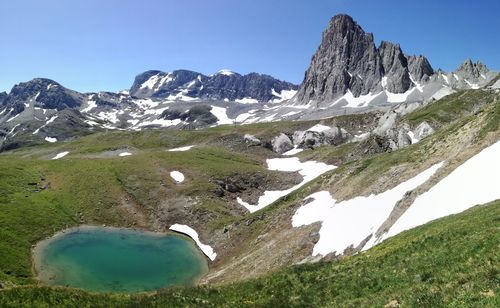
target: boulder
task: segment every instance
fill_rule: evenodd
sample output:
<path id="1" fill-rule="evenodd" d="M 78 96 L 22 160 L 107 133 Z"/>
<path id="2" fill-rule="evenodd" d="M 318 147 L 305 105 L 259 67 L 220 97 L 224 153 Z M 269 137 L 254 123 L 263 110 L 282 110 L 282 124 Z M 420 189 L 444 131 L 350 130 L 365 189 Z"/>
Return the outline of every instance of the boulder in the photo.
<path id="1" fill-rule="evenodd" d="M 318 132 L 312 131 L 296 131 L 293 135 L 293 144 L 299 146 L 297 147 L 306 148 L 314 148 L 318 147 L 323 144 L 323 134 Z"/>
<path id="2" fill-rule="evenodd" d="M 426 122 L 425 121 L 421 123 L 420 123 L 416 129 L 415 132 L 415 138 L 419 140 L 420 140 L 434 133 L 434 129 Z"/>
<path id="3" fill-rule="evenodd" d="M 262 142 L 257 138 L 253 135 L 249 134 L 245 134 L 244 137 L 244 139 L 247 145 L 250 146 L 258 146 L 262 144 Z"/>
<path id="4" fill-rule="evenodd" d="M 412 142 L 411 138 L 408 133 L 410 131 L 410 127 L 409 124 L 405 123 L 399 127 L 397 135 L 397 139 L 394 140 L 397 144 L 398 148 L 402 148 L 412 144 Z"/>
<path id="5" fill-rule="evenodd" d="M 326 144 L 332 145 L 336 146 L 346 142 L 347 141 L 353 136 L 344 129 L 338 126 L 329 129 L 322 132 L 325 145 Z"/>
<path id="6" fill-rule="evenodd" d="M 293 146 L 292 142 L 288 136 L 282 133 L 281 134 L 274 138 L 271 142 L 273 151 L 277 153 L 281 154 L 290 150 L 294 147 Z"/>

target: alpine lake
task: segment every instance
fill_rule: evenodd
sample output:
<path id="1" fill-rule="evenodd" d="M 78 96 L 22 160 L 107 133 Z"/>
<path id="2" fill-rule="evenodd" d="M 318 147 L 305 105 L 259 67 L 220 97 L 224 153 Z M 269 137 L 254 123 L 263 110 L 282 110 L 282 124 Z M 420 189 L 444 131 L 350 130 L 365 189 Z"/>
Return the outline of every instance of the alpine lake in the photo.
<path id="1" fill-rule="evenodd" d="M 124 292 L 128 293 L 152 291 L 172 286 L 187 286 L 195 284 L 199 278 L 208 272 L 207 259 L 191 239 L 183 235 L 158 233 L 119 228 L 83 226 L 59 232 L 54 236 L 38 243 L 33 250 L 34 268 L 41 283 L 48 285 L 68 286 L 94 292 Z"/>

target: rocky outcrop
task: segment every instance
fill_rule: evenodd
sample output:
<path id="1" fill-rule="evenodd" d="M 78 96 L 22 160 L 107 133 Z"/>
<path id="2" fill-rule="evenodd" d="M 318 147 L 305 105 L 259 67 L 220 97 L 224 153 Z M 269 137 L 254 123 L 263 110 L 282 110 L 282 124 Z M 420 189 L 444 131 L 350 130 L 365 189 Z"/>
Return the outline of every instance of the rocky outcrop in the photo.
<path id="1" fill-rule="evenodd" d="M 295 131 L 292 137 L 294 145 L 300 148 L 314 148 L 318 147 L 323 144 L 324 139 L 322 134 L 318 132 L 312 131 Z"/>
<path id="2" fill-rule="evenodd" d="M 428 80 L 430 76 L 434 75 L 434 71 L 428 60 L 424 56 L 420 55 L 418 56 L 410 56 L 406 59 L 408 59 L 408 64 L 409 72 L 414 81 L 419 82 Z"/>
<path id="3" fill-rule="evenodd" d="M 245 143 L 249 146 L 260 146 L 262 144 L 261 140 L 260 140 L 253 135 L 249 134 L 245 134 L 244 137 Z"/>
<path id="4" fill-rule="evenodd" d="M 292 149 L 294 147 L 293 146 L 292 142 L 288 136 L 282 133 L 281 134 L 274 138 L 271 142 L 272 148 L 274 152 L 281 154 Z"/>
<path id="5" fill-rule="evenodd" d="M 402 51 L 399 45 L 384 41 L 383 40 L 378 50 L 380 55 L 384 72 L 384 76 L 382 79 L 382 86 L 390 92 L 395 93 L 402 93 L 407 91 L 413 84 L 410 79 L 407 60 Z"/>
<path id="6" fill-rule="evenodd" d="M 412 77 L 415 82 L 426 81 L 434 72 L 427 59 L 422 56 L 406 56 L 398 45 L 383 40 L 378 49 L 374 43 L 373 35 L 365 32 L 349 15 L 338 15 L 333 17 L 323 35 L 321 44 L 313 57 L 310 65 L 305 74 L 304 80 L 294 101 L 300 104 L 306 104 L 313 102 L 322 107 L 326 105 L 330 106 L 332 102 L 341 97 L 349 91 L 356 97 L 385 90 L 391 93 L 403 93 L 415 86 Z"/>
<path id="7" fill-rule="evenodd" d="M 425 121 L 421 123 L 420 123 L 415 130 L 414 134 L 416 139 L 420 140 L 434 133 L 434 129 L 426 122 Z"/>
<path id="8" fill-rule="evenodd" d="M 365 32 L 349 15 L 336 15 L 330 22 L 328 28 L 324 31 L 321 44 L 312 59 L 296 98 L 300 102 L 306 104 L 311 100 L 316 102 L 331 101 L 341 96 L 349 90 L 356 96 L 367 93 L 378 87 L 383 74 L 382 64 L 373 40 L 373 35 Z"/>
<path id="9" fill-rule="evenodd" d="M 62 110 L 68 108 L 76 108 L 80 106 L 84 100 L 84 96 L 77 92 L 65 88 L 56 82 L 49 79 L 41 78 L 37 78 L 30 81 L 17 84 L 13 87 L 8 96 L 3 99 L 3 106 L 14 109 L 11 115 L 15 115 L 24 111 L 26 105 L 32 104 L 36 107 L 47 109 L 51 109 Z"/>
<path id="10" fill-rule="evenodd" d="M 343 128 L 340 127 L 340 126 L 336 126 L 332 128 L 322 132 L 325 144 L 333 145 L 335 146 L 340 145 L 349 141 L 353 136 Z"/>
<path id="11" fill-rule="evenodd" d="M 348 141 L 352 138 L 352 135 L 342 128 L 338 126 L 335 126 L 331 128 L 321 131 L 310 130 L 302 131 L 295 131 L 292 136 L 292 142 L 295 147 L 300 148 L 306 148 L 313 149 L 323 145 L 327 145 L 336 146 L 344 143 Z"/>
<path id="12" fill-rule="evenodd" d="M 3 103 L 7 97 L 8 96 L 6 92 L 0 92 L 0 105 L 1 107 Z"/>
<path id="13" fill-rule="evenodd" d="M 459 66 L 457 70 L 454 71 L 454 73 L 461 77 L 462 77 L 469 80 L 470 81 L 477 80 L 483 76 L 484 76 L 489 73 L 489 69 L 482 63 L 478 61 L 474 64 L 471 59 L 467 59 L 466 61 Z"/>
<path id="14" fill-rule="evenodd" d="M 195 127 L 202 127 L 214 124 L 218 122 L 218 118 L 211 113 L 212 107 L 207 105 L 198 105 L 193 107 L 186 111 L 178 109 L 167 109 L 158 117 L 167 120 L 178 120 L 178 119 Z"/>
<path id="15" fill-rule="evenodd" d="M 369 137 L 359 143 L 351 153 L 349 159 L 350 160 L 355 160 L 359 158 L 376 154 L 381 153 L 390 152 L 398 148 L 395 143 L 391 138 L 387 136 L 383 136 L 376 134 L 371 134 Z"/>

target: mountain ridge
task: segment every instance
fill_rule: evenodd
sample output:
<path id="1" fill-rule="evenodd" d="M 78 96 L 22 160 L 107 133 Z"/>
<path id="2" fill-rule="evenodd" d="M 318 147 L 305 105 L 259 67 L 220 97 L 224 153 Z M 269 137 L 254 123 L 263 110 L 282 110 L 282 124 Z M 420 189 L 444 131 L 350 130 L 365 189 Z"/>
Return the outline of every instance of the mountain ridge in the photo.
<path id="1" fill-rule="evenodd" d="M 359 105 L 366 106 L 383 102 L 385 98 L 374 100 L 375 96 L 382 92 L 386 93 L 385 103 L 395 101 L 428 100 L 441 90 L 446 89 L 450 92 L 456 88 L 478 88 L 484 86 L 494 77 L 494 73 L 479 61 L 475 65 L 468 59 L 454 71 L 446 76 L 442 73 L 436 74 L 427 58 L 421 55 L 416 56 L 406 55 L 398 44 L 382 40 L 379 46 L 375 45 L 373 34 L 365 32 L 353 18 L 344 14 L 333 16 L 327 28 L 323 33 L 322 41 L 313 57 L 297 95 L 293 100 L 296 104 L 305 105 L 312 103 L 319 107 L 326 107 L 334 105 L 341 107 L 345 105 L 356 107 L 355 98 L 360 98 Z M 413 89 L 418 89 L 419 93 L 408 93 Z M 398 99 L 392 99 L 391 95 L 402 96 Z M 352 92 L 352 98 L 343 96 Z"/>
<path id="2" fill-rule="evenodd" d="M 225 124 L 244 124 L 284 120 L 317 119 L 343 114 L 364 112 L 378 110 L 384 112 L 399 104 L 413 104 L 421 106 L 463 89 L 498 88 L 498 83 L 493 83 L 498 73 L 491 71 L 480 61 L 465 60 L 457 69 L 449 73 L 434 69 L 426 57 L 421 55 L 414 56 L 405 54 L 400 45 L 382 40 L 379 46 L 375 45 L 373 34 L 365 32 L 352 17 L 342 14 L 333 17 L 323 33 L 323 38 L 304 77 L 304 82 L 298 86 L 264 74 L 252 73 L 243 75 L 224 69 L 212 75 L 182 69 L 169 72 L 150 70 L 137 75 L 128 91 L 112 92 L 81 93 L 65 87 L 55 81 L 44 78 L 38 78 L 15 85 L 9 93 L 0 93 L 0 148 L 12 148 L 2 145 L 15 137 L 46 142 L 71 138 L 71 134 L 53 129 L 65 117 L 57 117 L 58 113 L 66 109 L 74 110 L 70 117 L 73 123 L 83 124 L 75 128 L 75 136 L 85 131 L 89 133 L 100 130 L 115 129 L 138 130 L 149 128 L 197 129 L 204 127 Z M 25 144 L 17 140 L 11 144 Z"/>

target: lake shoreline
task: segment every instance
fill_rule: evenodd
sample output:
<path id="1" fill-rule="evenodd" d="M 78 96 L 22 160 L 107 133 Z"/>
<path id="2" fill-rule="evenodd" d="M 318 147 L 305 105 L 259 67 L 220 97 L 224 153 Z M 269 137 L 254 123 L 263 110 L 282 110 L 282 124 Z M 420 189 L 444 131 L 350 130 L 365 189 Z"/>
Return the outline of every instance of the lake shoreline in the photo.
<path id="1" fill-rule="evenodd" d="M 203 260 L 204 269 L 203 273 L 196 277 L 193 281 L 191 285 L 196 286 L 200 284 L 201 279 L 209 273 L 209 259 L 192 238 L 187 235 L 178 232 L 172 231 L 163 232 L 147 230 L 139 228 L 134 228 L 94 225 L 81 225 L 57 231 L 57 232 L 39 241 L 32 245 L 31 250 L 32 270 L 34 279 L 38 285 L 57 287 L 46 282 L 51 278 L 42 276 L 43 264 L 42 260 L 43 254 L 48 245 L 59 239 L 63 236 L 84 231 L 101 231 L 113 233 L 126 232 L 136 232 L 145 235 L 156 237 L 177 237 L 188 241 L 195 247 L 195 251 L 198 256 L 200 261 Z M 155 290 L 132 292 L 125 292 L 134 294 L 141 293 L 155 293 L 162 288 Z M 84 290 L 87 292 L 103 293 L 100 291 L 96 291 Z M 66 286 L 70 288 L 81 289 L 76 287 Z M 107 291 L 113 293 L 123 293 L 121 292 Z"/>

